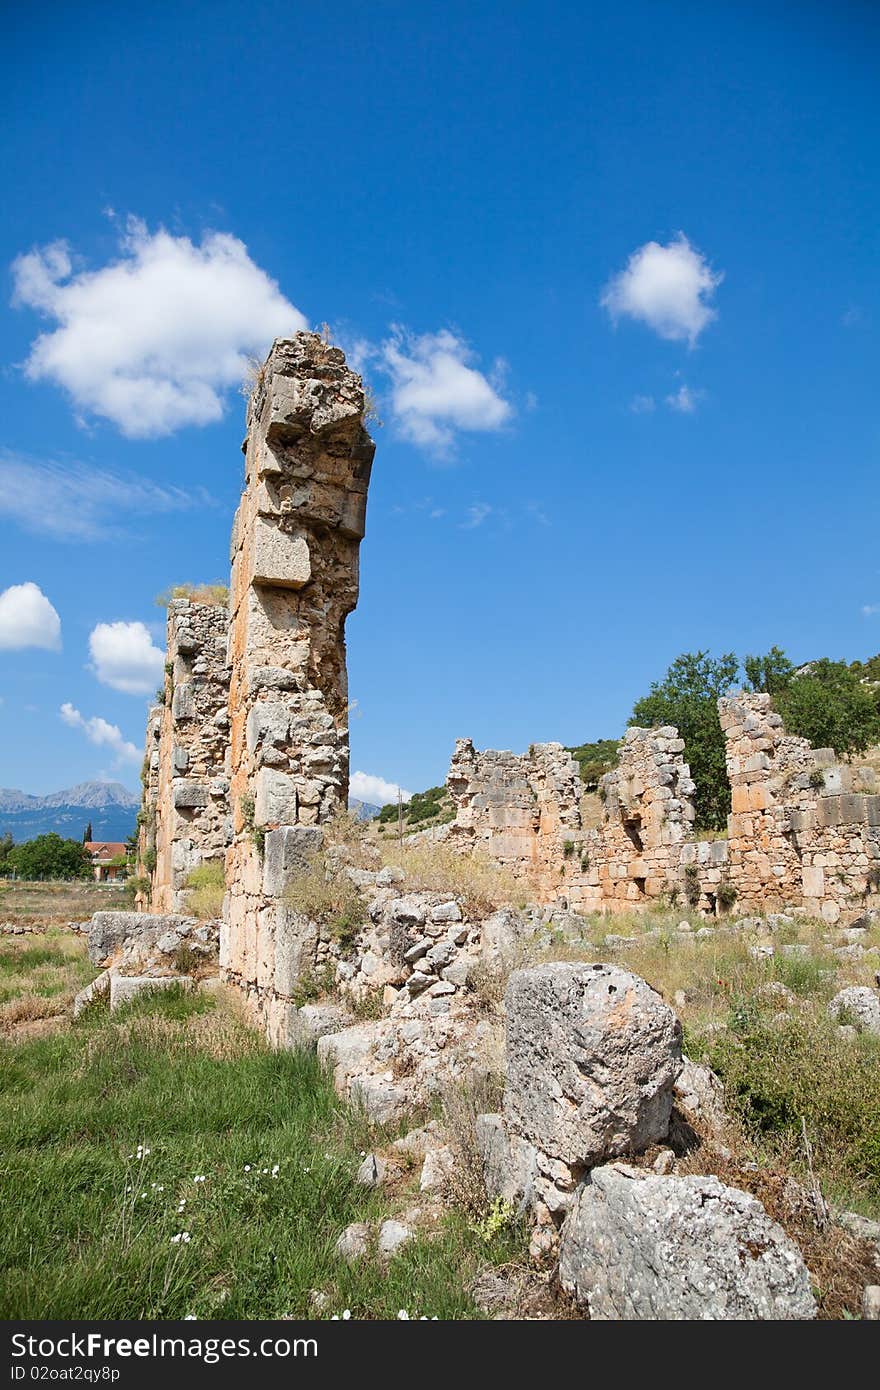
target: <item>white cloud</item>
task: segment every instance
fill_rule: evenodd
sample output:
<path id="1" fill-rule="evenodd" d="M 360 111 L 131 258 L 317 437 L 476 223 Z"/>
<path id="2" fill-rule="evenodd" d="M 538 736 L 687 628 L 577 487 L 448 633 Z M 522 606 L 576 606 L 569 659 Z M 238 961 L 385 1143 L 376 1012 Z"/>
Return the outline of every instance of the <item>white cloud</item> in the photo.
<path id="1" fill-rule="evenodd" d="M 86 719 L 71 703 L 66 702 L 60 706 L 60 717 L 70 727 L 82 730 L 90 742 L 96 745 L 109 748 L 115 756 L 116 764 L 140 762 L 142 754 L 134 744 L 125 740 L 118 727 L 97 716 Z"/>
<path id="2" fill-rule="evenodd" d="M 482 502 L 478 502 L 473 504 L 466 509 L 466 519 L 461 525 L 463 529 L 474 529 L 479 527 L 493 511 L 492 505 Z"/>
<path id="3" fill-rule="evenodd" d="M 871 617 L 880 614 L 880 604 L 867 604 L 862 606 L 861 612 L 864 617 Z"/>
<path id="4" fill-rule="evenodd" d="M 136 476 L 118 475 L 75 462 L 65 463 L 32 459 L 6 450 L 0 450 L 0 516 L 6 516 L 28 531 L 61 540 L 90 541 L 125 536 L 124 515 L 127 511 L 140 517 L 146 514 L 163 514 L 212 504 L 212 499 L 203 491 L 193 494 L 172 486 L 164 486 Z"/>
<path id="5" fill-rule="evenodd" d="M 100 682 L 124 693 L 141 695 L 151 692 L 160 680 L 164 669 L 164 654 L 154 643 L 144 622 L 118 622 L 97 624 L 90 634 L 89 646 L 94 672 Z"/>
<path id="6" fill-rule="evenodd" d="M 671 409 L 678 412 L 687 414 L 694 413 L 700 400 L 702 399 L 704 392 L 692 389 L 683 383 L 675 392 L 665 396 L 666 405 Z"/>
<path id="7" fill-rule="evenodd" d="M 612 277 L 602 292 L 600 302 L 614 321 L 621 317 L 630 317 L 645 323 L 664 339 L 686 341 L 693 347 L 703 329 L 718 315 L 709 302 L 724 275 L 714 272 L 705 257 L 693 247 L 684 234 L 680 233 L 665 246 L 653 241 L 638 248 L 630 257 L 624 270 Z"/>
<path id="8" fill-rule="evenodd" d="M 378 351 L 378 365 L 390 377 L 392 415 L 399 432 L 410 441 L 441 455 L 450 454 L 457 431 L 498 431 L 512 417 L 512 406 L 498 393 L 506 365 L 500 359 L 495 365 L 491 380 L 474 365 L 475 355 L 463 339 L 448 330 L 417 336 L 396 325 Z"/>
<path id="9" fill-rule="evenodd" d="M 637 394 L 632 399 L 629 406 L 630 412 L 635 414 L 650 413 L 654 411 L 655 407 L 655 401 L 653 395 L 643 395 Z"/>
<path id="10" fill-rule="evenodd" d="M 0 649 L 11 650 L 35 647 L 50 650 L 59 650 L 61 646 L 61 623 L 57 610 L 34 582 L 26 582 L 8 588 L 0 594 Z"/>
<path id="11" fill-rule="evenodd" d="M 381 777 L 357 771 L 350 777 L 350 795 L 355 799 L 375 805 L 382 805 L 397 801 L 399 789 L 404 802 L 409 801 L 412 794 Z"/>
<path id="12" fill-rule="evenodd" d="M 120 240 L 119 257 L 97 270 L 75 269 L 67 242 L 59 241 L 19 256 L 12 265 L 16 303 L 32 307 L 59 325 L 36 338 L 24 367 L 31 380 L 50 380 L 66 389 L 79 412 L 111 420 L 128 438 L 164 436 L 186 425 L 206 425 L 222 417 L 226 389 L 240 384 L 252 355 L 264 355 L 274 338 L 308 327 L 302 314 L 283 297 L 276 283 L 252 261 L 243 242 L 226 233 L 206 232 L 199 247 L 186 236 L 173 236 L 162 228 L 151 234 L 144 223 L 131 217 Z"/>

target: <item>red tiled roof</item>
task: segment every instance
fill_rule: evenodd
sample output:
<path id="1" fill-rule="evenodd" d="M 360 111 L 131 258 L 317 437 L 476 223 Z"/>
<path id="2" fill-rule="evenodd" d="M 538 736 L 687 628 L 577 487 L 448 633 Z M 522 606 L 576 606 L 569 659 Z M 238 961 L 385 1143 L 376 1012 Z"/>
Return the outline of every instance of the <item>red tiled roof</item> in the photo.
<path id="1" fill-rule="evenodd" d="M 121 842 L 86 842 L 84 847 L 92 858 L 113 858 L 127 855 L 127 846 Z"/>

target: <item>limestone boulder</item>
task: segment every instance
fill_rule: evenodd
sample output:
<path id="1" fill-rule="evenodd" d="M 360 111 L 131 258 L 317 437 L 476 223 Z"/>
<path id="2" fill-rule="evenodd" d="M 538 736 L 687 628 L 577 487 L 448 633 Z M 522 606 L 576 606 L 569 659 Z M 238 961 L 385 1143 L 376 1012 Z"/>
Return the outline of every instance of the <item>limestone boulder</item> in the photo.
<path id="1" fill-rule="evenodd" d="M 172 914 L 158 914 L 118 911 L 102 911 L 94 914 L 87 930 L 88 950 L 90 960 L 96 965 L 103 965 L 126 949 L 141 946 L 147 950 L 153 948 L 159 939 L 169 933 L 176 933 L 178 937 L 186 935 L 189 929 L 197 925 L 194 919 Z"/>
<path id="2" fill-rule="evenodd" d="M 828 1006 L 829 1015 L 834 1018 L 852 1023 L 859 1031 L 880 1035 L 880 993 L 866 986 L 851 986 L 840 991 L 831 1001 Z"/>
<path id="3" fill-rule="evenodd" d="M 508 1130 L 535 1145 L 542 1153 L 574 1167 L 588 1167 L 610 1157 L 640 1151 L 668 1134 L 674 1084 L 682 1067 L 680 1023 L 658 994 L 638 977 L 613 965 L 554 962 L 512 973 L 506 993 L 507 1057 L 504 1115 Z"/>
<path id="4" fill-rule="evenodd" d="M 620 1164 L 595 1169 L 581 1186 L 562 1227 L 559 1270 L 561 1285 L 596 1320 L 798 1320 L 815 1318 L 816 1310 L 809 1275 L 799 1250 L 753 1196 L 722 1184 L 715 1176 L 658 1176 Z"/>

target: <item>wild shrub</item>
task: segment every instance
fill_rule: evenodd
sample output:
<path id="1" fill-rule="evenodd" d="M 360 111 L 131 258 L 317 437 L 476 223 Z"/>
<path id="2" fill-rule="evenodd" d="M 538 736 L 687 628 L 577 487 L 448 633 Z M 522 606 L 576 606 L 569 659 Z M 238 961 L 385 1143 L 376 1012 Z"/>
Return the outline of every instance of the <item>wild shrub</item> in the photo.
<path id="1" fill-rule="evenodd" d="M 199 866 L 190 873 L 186 881 L 186 888 L 190 890 L 187 901 L 189 912 L 201 920 L 217 919 L 221 914 L 225 889 L 225 876 L 224 865 L 219 861 L 209 861 Z"/>

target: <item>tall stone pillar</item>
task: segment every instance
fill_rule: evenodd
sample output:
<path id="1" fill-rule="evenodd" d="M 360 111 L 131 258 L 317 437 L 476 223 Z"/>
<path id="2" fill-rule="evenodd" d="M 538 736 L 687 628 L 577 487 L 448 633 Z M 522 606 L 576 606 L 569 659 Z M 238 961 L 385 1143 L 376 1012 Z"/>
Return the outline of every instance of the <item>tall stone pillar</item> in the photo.
<path id="1" fill-rule="evenodd" d="M 364 426 L 365 400 L 361 378 L 347 367 L 343 353 L 313 334 L 275 341 L 247 406 L 246 485 L 233 528 L 229 639 L 232 845 L 227 855 L 227 898 L 220 967 L 253 995 L 264 1013 L 274 996 L 289 993 L 291 915 L 283 900 L 291 865 L 302 846 L 319 840 L 319 826 L 348 805 L 348 703 L 344 627 L 358 597 L 360 542 L 364 534 L 367 491 L 375 446 Z"/>
<path id="2" fill-rule="evenodd" d="M 158 743 L 159 760 L 155 828 L 155 857 L 151 901 L 153 912 L 186 912 L 189 875 L 203 864 L 223 861 L 230 837 L 227 770 L 228 720 L 228 668 L 226 662 L 228 610 L 225 602 L 205 602 L 184 597 L 171 600 L 168 607 L 165 693 Z"/>

